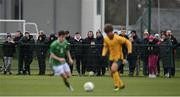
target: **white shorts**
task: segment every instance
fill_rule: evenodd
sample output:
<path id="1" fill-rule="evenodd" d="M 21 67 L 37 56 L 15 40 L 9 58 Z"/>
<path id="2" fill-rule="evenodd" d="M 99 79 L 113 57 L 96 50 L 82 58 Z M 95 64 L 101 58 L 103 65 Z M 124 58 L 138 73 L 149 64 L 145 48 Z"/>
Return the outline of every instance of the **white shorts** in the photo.
<path id="1" fill-rule="evenodd" d="M 70 73 L 70 69 L 68 64 L 66 63 L 56 66 L 53 66 L 54 74 L 54 75 L 59 76 L 57 75 L 61 75 L 67 72 Z"/>

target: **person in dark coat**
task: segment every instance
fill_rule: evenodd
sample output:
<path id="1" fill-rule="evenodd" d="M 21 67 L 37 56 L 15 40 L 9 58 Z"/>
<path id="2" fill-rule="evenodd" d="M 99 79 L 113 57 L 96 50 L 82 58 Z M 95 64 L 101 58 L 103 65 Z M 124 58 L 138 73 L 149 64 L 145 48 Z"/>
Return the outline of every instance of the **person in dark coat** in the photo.
<path id="1" fill-rule="evenodd" d="M 71 45 L 70 46 L 70 50 L 71 56 L 74 60 L 74 54 L 73 49 L 72 45 L 73 47 L 73 39 L 74 41 L 73 37 L 70 36 L 70 32 L 69 31 L 65 31 L 65 35 L 66 39 Z M 73 64 L 68 63 L 70 67 L 71 73 L 72 75 L 73 73 Z"/>
<path id="2" fill-rule="evenodd" d="M 88 72 L 92 72 L 96 73 L 95 64 L 96 66 L 96 60 L 94 56 L 95 56 L 97 51 L 96 52 L 95 40 L 94 35 L 92 31 L 89 31 L 86 38 L 84 39 L 83 46 L 84 44 L 83 52 L 84 56 L 82 57 L 84 57 L 84 61 L 85 61 L 83 65 L 85 64 L 86 68 L 86 69 Z"/>
<path id="3" fill-rule="evenodd" d="M 74 55 L 76 62 L 76 67 L 77 71 L 80 76 L 85 74 L 85 65 L 83 64 L 82 63 L 83 60 L 81 59 L 83 58 L 82 55 L 83 55 L 82 52 L 82 43 L 83 41 L 79 32 L 76 32 L 75 37 L 74 35 L 74 40 L 72 46 L 73 44 L 72 48 L 74 49 L 72 49 L 74 53 Z"/>
<path id="4" fill-rule="evenodd" d="M 42 34 L 43 35 L 39 35 L 38 38 L 37 42 L 36 43 L 36 53 L 38 61 L 39 67 L 39 75 L 45 75 L 46 65 L 46 58 L 48 47 L 48 42 L 46 38 L 46 35 Z"/>
<path id="5" fill-rule="evenodd" d="M 57 36 L 56 38 L 55 34 L 50 34 L 48 41 L 48 45 L 50 46 L 50 45 L 53 41 L 57 40 Z"/>
<path id="6" fill-rule="evenodd" d="M 124 59 L 127 59 L 127 53 L 128 55 L 127 51 L 128 53 L 126 44 L 123 44 L 122 51 L 123 51 L 123 55 Z M 124 72 L 124 65 L 126 65 L 122 63 L 119 67 L 118 70 L 122 75 Z M 120 35 L 121 36 L 127 39 L 129 39 L 127 35 L 126 36 L 126 31 L 124 30 L 123 29 Z"/>
<path id="7" fill-rule="evenodd" d="M 21 31 L 16 31 L 15 36 L 16 37 L 12 40 L 14 41 L 17 48 L 16 47 L 17 51 L 16 49 L 17 53 L 18 57 L 17 55 L 18 59 L 18 71 L 17 75 L 21 75 L 23 71 L 23 68 L 21 64 L 20 66 L 20 63 L 22 59 L 20 55 L 21 55 L 19 49 L 19 43 L 20 39 L 24 36 L 23 35 Z"/>
<path id="8" fill-rule="evenodd" d="M 51 34 L 50 35 L 48 41 L 48 47 L 49 49 L 50 47 L 51 43 L 53 43 L 56 39 L 57 41 L 57 38 L 55 34 L 53 33 Z M 49 66 L 52 72 L 53 73 L 48 74 L 51 76 L 55 75 L 54 74 L 53 67 L 52 69 L 52 65 L 49 61 Z M 49 50 L 48 48 L 48 55 L 49 57 Z"/>
<path id="9" fill-rule="evenodd" d="M 20 55 L 21 57 L 19 58 L 22 58 L 19 64 L 20 64 L 20 66 L 24 67 L 23 70 L 23 74 L 26 75 L 26 74 L 30 75 L 31 74 L 30 69 L 30 64 L 31 64 L 33 60 L 33 56 L 34 44 L 35 43 L 34 39 L 32 35 L 30 35 L 30 32 L 25 32 L 25 36 L 21 38 L 19 45 L 20 45 L 19 51 L 20 49 Z"/>
<path id="10" fill-rule="evenodd" d="M 4 74 L 7 74 L 7 71 L 11 76 L 12 72 L 11 71 L 12 59 L 15 52 L 15 44 L 11 37 L 11 35 L 7 35 L 7 38 L 5 42 L 4 42 L 2 47 L 3 53 L 4 68 Z"/>
<path id="11" fill-rule="evenodd" d="M 139 74 L 139 65 L 137 59 L 138 61 L 138 56 L 140 51 L 139 50 L 138 46 L 140 43 L 140 41 L 137 35 L 136 36 L 136 32 L 134 29 L 132 32 L 131 30 L 131 35 L 129 37 L 130 42 L 131 41 L 133 46 L 132 51 L 132 53 L 127 56 L 127 57 L 129 64 L 129 76 L 134 76 L 134 72 L 136 68 L 136 76 L 140 75 Z"/>
<path id="12" fill-rule="evenodd" d="M 173 68 L 171 69 L 172 71 L 171 70 L 172 75 L 170 76 L 174 77 L 175 75 L 175 64 L 176 50 L 176 46 L 178 45 L 178 41 L 177 40 L 173 35 L 171 30 L 167 30 L 166 33 L 169 37 L 172 43 L 173 47 Z"/>
<path id="13" fill-rule="evenodd" d="M 96 56 L 96 63 L 97 61 L 96 68 L 97 74 L 95 75 L 99 76 L 103 76 L 106 72 L 106 65 L 107 64 L 103 63 L 102 52 L 104 39 L 101 32 L 99 31 L 96 32 L 96 37 L 95 42 L 97 51 Z"/>
<path id="14" fill-rule="evenodd" d="M 149 43 L 149 38 L 148 40 L 149 34 L 148 32 L 144 32 L 144 36 L 142 37 L 144 37 L 142 41 L 141 42 L 141 46 L 142 44 L 141 48 L 142 52 L 141 50 L 141 58 L 143 62 L 143 75 L 145 76 L 149 75 L 148 68 L 148 48 L 147 44 Z"/>
<path id="15" fill-rule="evenodd" d="M 166 78 L 167 76 L 169 79 L 172 75 L 172 71 L 171 73 L 173 66 L 173 61 L 172 63 L 173 58 L 172 43 L 170 39 L 166 34 L 162 34 L 161 39 L 162 37 L 160 45 L 160 58 L 161 58 L 164 70 L 164 74 Z"/>

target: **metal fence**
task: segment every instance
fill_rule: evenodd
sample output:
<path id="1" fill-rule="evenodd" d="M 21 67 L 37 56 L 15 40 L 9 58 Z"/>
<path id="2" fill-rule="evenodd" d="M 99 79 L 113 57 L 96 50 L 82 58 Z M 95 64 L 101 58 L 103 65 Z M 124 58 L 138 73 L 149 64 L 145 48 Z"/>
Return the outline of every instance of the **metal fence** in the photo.
<path id="1" fill-rule="evenodd" d="M 79 45 L 71 45 L 70 48 L 71 53 L 74 60 L 74 67 L 73 71 L 77 71 L 76 68 L 76 61 L 79 60 L 80 60 L 82 65 L 86 65 L 86 71 L 96 71 L 96 70 L 100 64 L 101 66 L 101 64 L 107 68 L 108 68 L 108 56 L 105 58 L 104 59 L 101 55 L 103 45 L 94 45 L 86 44 L 83 44 Z M 153 47 L 157 49 L 154 54 L 156 54 L 160 59 L 160 64 L 161 70 L 163 70 L 162 59 L 161 55 L 163 52 L 161 51 L 164 51 L 165 56 L 168 56 L 167 61 L 171 61 L 170 62 L 168 62 L 173 64 L 174 61 L 176 68 L 176 70 L 180 70 L 180 48 L 178 47 L 175 48 L 174 46 L 165 46 L 147 45 L 133 45 L 133 51 L 131 55 L 126 54 L 125 57 L 128 61 L 134 60 L 135 58 L 136 62 L 135 64 L 138 65 L 138 71 L 144 70 L 143 69 L 143 62 L 144 58 L 148 56 L 149 54 L 153 54 L 149 51 L 148 52 L 148 48 Z M 38 72 L 39 68 L 38 61 L 38 56 L 42 54 L 42 53 L 39 52 L 45 52 L 46 60 L 46 71 L 50 72 L 51 70 L 50 66 L 49 65 L 49 45 L 31 45 L 26 44 L 22 45 L 17 45 L 15 46 L 15 50 L 13 54 L 12 67 L 12 71 L 13 69 L 15 73 L 18 69 L 18 64 L 19 59 L 23 58 L 29 55 L 32 56 L 31 70 L 33 70 L 36 72 Z M 9 52 L 10 54 L 12 51 L 13 47 L 3 49 L 3 44 L 0 44 L 0 58 L 1 56 L 0 63 L 0 64 L 3 68 L 4 63 L 3 58 L 4 54 Z M 126 69 L 129 73 L 129 64 L 127 63 L 124 68 L 126 72 Z M 24 49 L 21 48 L 24 47 Z"/>

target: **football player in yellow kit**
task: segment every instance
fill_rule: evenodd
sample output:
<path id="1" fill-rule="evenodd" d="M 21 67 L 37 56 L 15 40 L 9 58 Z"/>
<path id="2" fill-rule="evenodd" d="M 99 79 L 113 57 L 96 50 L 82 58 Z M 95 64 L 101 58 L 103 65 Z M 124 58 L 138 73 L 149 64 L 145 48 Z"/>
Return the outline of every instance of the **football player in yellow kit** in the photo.
<path id="1" fill-rule="evenodd" d="M 125 44 L 127 45 L 128 53 L 129 55 L 132 51 L 132 46 L 131 42 L 127 39 L 123 37 L 117 35 L 113 33 L 113 26 L 110 24 L 106 24 L 104 28 L 104 33 L 105 31 L 106 35 L 104 38 L 104 42 L 103 47 L 102 56 L 106 56 L 107 52 L 109 52 L 109 58 L 110 64 L 111 74 L 114 81 L 114 85 L 115 85 L 114 91 L 118 91 L 120 89 L 124 88 L 125 86 L 121 79 L 120 80 L 120 76 L 118 72 L 118 66 L 124 62 L 123 54 L 122 49 L 122 45 Z"/>

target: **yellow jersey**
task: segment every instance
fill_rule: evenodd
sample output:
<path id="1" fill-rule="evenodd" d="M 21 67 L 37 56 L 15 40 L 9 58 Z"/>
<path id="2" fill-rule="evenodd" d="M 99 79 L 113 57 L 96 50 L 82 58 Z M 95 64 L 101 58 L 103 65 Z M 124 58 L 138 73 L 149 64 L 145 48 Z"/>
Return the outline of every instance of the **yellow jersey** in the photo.
<path id="1" fill-rule="evenodd" d="M 122 45 L 125 44 L 126 44 L 128 51 L 128 53 L 132 53 L 132 46 L 131 42 L 127 39 L 121 36 L 115 35 L 114 33 L 113 39 L 109 39 L 106 35 L 104 38 L 104 42 L 103 46 L 104 45 L 103 47 L 102 56 L 105 56 L 109 50 L 109 60 L 112 61 L 118 61 L 119 59 L 123 60 L 124 59 L 122 49 Z"/>

